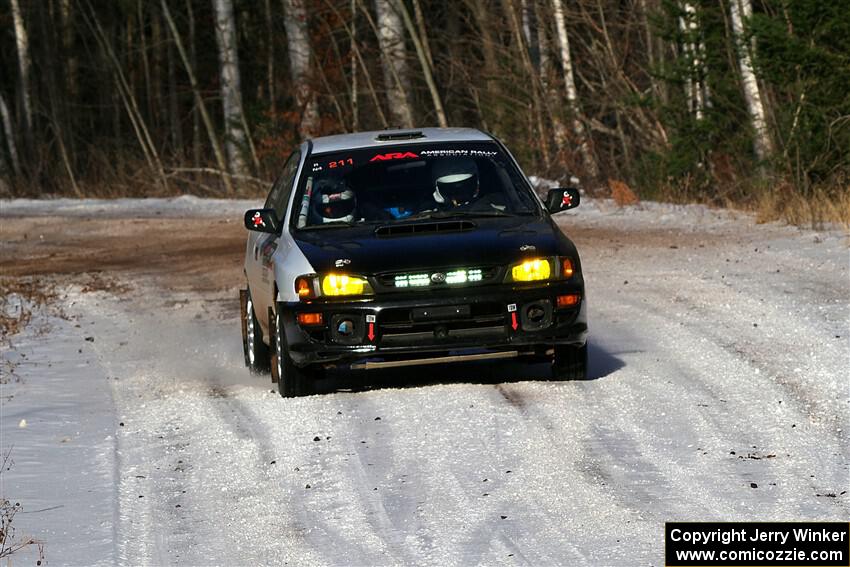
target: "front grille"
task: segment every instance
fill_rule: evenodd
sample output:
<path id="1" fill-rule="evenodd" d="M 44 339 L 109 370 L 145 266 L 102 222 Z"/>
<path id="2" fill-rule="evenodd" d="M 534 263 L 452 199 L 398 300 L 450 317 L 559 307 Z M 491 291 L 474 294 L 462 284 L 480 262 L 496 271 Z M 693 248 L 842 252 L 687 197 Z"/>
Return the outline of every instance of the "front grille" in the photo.
<path id="1" fill-rule="evenodd" d="M 499 267 L 484 267 L 460 268 L 455 267 L 451 268 L 404 272 L 397 272 L 378 274 L 375 279 L 381 288 L 392 290 L 416 290 L 460 287 L 458 286 L 478 285 L 490 283 L 498 279 Z"/>
<path id="2" fill-rule="evenodd" d="M 391 308 L 382 310 L 378 316 L 378 325 L 381 330 L 381 346 L 398 346 L 430 344 L 449 342 L 479 341 L 500 338 L 506 335 L 506 320 L 503 306 L 495 301 L 468 305 L 450 306 L 431 308 Z"/>

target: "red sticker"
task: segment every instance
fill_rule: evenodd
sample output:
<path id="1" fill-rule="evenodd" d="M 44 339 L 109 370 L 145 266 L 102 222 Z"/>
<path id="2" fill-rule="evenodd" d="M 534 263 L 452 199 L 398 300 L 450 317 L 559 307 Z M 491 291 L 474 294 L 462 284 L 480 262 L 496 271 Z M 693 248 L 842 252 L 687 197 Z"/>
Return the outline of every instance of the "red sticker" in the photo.
<path id="1" fill-rule="evenodd" d="M 266 225 L 260 213 L 261 212 L 255 212 L 252 218 L 254 228 L 255 227 L 266 227 Z"/>
<path id="2" fill-rule="evenodd" d="M 563 194 L 562 202 L 562 206 L 568 206 L 572 204 L 572 197 L 570 193 L 565 191 Z"/>
<path id="3" fill-rule="evenodd" d="M 418 155 L 412 152 L 406 152 L 402 153 L 398 152 L 392 152 L 394 153 L 380 154 L 373 157 L 369 162 L 380 161 L 384 161 L 398 159 L 417 159 L 420 157 Z"/>

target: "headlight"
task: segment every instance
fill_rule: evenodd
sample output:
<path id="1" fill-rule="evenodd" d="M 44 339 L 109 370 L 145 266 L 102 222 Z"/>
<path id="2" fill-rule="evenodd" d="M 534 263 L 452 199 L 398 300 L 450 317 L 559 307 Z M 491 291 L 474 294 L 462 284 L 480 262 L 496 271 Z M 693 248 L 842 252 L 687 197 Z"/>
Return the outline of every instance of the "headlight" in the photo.
<path id="1" fill-rule="evenodd" d="M 550 260 L 543 258 L 530 259 L 514 265 L 511 268 L 511 278 L 513 281 L 524 282 L 547 280 L 551 277 L 551 264 Z"/>
<path id="2" fill-rule="evenodd" d="M 328 274 L 323 277 L 321 287 L 323 295 L 330 296 L 338 296 L 359 295 L 372 294 L 373 290 L 365 278 L 359 276 L 342 274 Z"/>

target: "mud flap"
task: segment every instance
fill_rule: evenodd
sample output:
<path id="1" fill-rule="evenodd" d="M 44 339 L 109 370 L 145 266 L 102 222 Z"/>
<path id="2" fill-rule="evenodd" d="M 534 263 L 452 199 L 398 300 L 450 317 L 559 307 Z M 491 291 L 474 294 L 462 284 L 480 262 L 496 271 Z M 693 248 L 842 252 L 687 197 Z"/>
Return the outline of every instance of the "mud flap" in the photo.
<path id="1" fill-rule="evenodd" d="M 278 383 L 280 378 L 278 372 L 278 358 L 279 354 L 276 347 L 276 319 L 273 309 L 269 306 L 268 313 L 269 343 L 270 348 L 271 372 L 271 379 L 272 383 Z"/>
<path id="2" fill-rule="evenodd" d="M 239 294 L 242 338 L 243 346 L 243 352 L 246 366 L 249 366 L 248 339 L 247 335 L 248 331 L 247 328 L 248 314 L 247 310 L 248 296 L 248 289 L 240 289 Z"/>

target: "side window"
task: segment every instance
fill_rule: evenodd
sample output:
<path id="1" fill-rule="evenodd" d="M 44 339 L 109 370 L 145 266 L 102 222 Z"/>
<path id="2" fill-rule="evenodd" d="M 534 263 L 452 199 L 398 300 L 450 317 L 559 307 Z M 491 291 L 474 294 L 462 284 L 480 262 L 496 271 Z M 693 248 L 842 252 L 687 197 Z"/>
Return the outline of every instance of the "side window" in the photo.
<path id="1" fill-rule="evenodd" d="M 300 152 L 296 151 L 289 158 L 284 166 L 282 173 L 273 186 L 265 203 L 265 208 L 273 208 L 279 220 L 283 220 L 297 171 L 300 159 Z"/>

